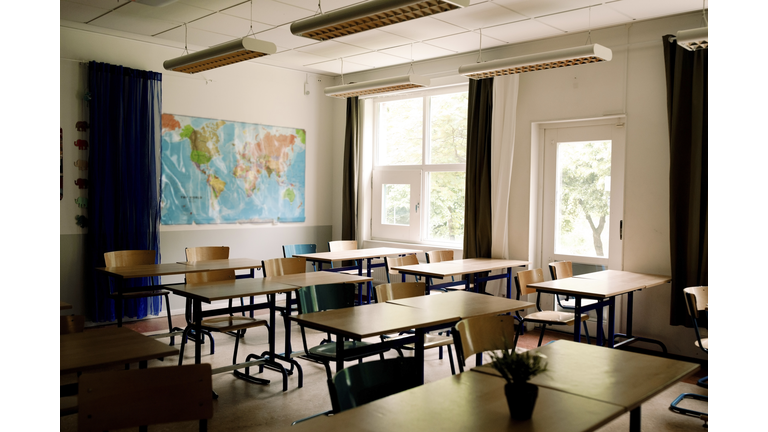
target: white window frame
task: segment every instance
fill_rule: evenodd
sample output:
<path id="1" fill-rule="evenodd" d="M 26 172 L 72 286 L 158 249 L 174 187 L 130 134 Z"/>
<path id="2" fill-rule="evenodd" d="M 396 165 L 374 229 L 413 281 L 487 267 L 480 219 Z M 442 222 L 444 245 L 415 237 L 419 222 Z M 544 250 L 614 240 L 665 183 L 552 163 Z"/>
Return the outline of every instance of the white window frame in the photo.
<path id="1" fill-rule="evenodd" d="M 363 120 L 371 134 L 363 134 L 371 143 L 371 153 L 362 157 L 369 157 L 371 170 L 370 232 L 368 238 L 375 241 L 384 241 L 425 244 L 454 248 L 462 248 L 461 241 L 446 241 L 427 239 L 427 230 L 421 228 L 427 226 L 429 214 L 429 174 L 435 172 L 450 172 L 455 171 L 466 172 L 466 164 L 427 164 L 429 142 L 431 130 L 429 122 L 430 109 L 428 97 L 468 91 L 468 84 L 460 85 L 374 98 L 371 104 L 366 106 L 372 116 Z M 415 98 L 423 97 L 422 163 L 418 165 L 378 165 L 378 114 L 380 103 L 389 101 Z M 419 173 L 420 182 L 417 195 L 411 194 L 411 220 L 418 222 L 416 226 L 397 229 L 385 228 L 381 222 L 382 184 L 413 184 L 410 180 L 415 172 Z"/>

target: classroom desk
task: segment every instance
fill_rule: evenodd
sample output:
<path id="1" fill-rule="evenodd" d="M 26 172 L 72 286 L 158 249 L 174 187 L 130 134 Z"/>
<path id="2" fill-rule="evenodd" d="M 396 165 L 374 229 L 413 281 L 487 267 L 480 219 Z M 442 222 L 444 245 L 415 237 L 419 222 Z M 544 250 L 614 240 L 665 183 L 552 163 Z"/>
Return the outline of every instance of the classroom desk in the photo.
<path id="1" fill-rule="evenodd" d="M 409 431 L 413 430 L 455 432 L 475 431 L 492 432 L 582 432 L 595 430 L 621 415 L 625 410 L 620 406 L 541 386 L 532 419 L 524 421 L 511 420 L 504 392 L 504 380 L 490 375 L 468 371 L 463 373 L 410 389 L 331 416 L 321 416 L 286 428 L 285 432 L 336 432 L 342 430 L 369 432 Z"/>
<path id="2" fill-rule="evenodd" d="M 668 276 L 653 275 L 613 270 L 607 270 L 572 277 L 530 284 L 528 286 L 542 292 L 576 297 L 574 313 L 577 317 L 582 313 L 592 310 L 596 311 L 599 323 L 597 341 L 599 345 L 603 345 L 602 313 L 605 306 L 609 306 L 608 329 L 608 336 L 605 342 L 609 347 L 617 347 L 637 341 L 642 341 L 658 344 L 666 354 L 667 348 L 661 341 L 632 335 L 632 313 L 634 292 L 647 288 L 660 285 L 671 280 Z M 615 305 L 616 297 L 627 294 L 628 304 L 626 320 L 627 334 L 615 333 Z M 580 326 L 574 326 L 574 341 L 580 341 L 581 331 Z M 584 298 L 597 300 L 593 304 L 586 306 L 581 306 Z M 614 337 L 627 337 L 627 341 L 615 344 Z"/>
<path id="3" fill-rule="evenodd" d="M 472 275 L 474 285 L 484 282 L 497 279 L 507 279 L 507 298 L 512 299 L 512 267 L 524 267 L 530 264 L 529 261 L 486 258 L 473 258 L 471 259 L 455 260 L 394 267 L 392 269 L 404 274 L 425 277 L 428 285 L 428 290 L 460 285 L 465 285 L 465 290 L 469 290 L 470 279 L 442 283 L 437 285 L 431 284 L 431 278 L 445 278 L 455 276 Z M 504 270 L 503 274 L 485 277 L 479 275 L 496 270 Z"/>
<path id="4" fill-rule="evenodd" d="M 591 400 L 615 404 L 630 412 L 630 431 L 640 431 L 641 421 L 641 404 L 693 373 L 701 367 L 697 364 L 659 357 L 577 343 L 571 341 L 559 340 L 533 350 L 547 356 L 548 371 L 532 378 L 530 382 L 544 388 L 548 388 L 584 397 Z M 496 376 L 503 382 L 498 372 L 490 365 L 476 366 L 472 371 Z"/>
<path id="5" fill-rule="evenodd" d="M 95 329 L 60 336 L 60 374 L 84 371 L 105 366 L 122 365 L 128 363 L 139 362 L 139 368 L 145 368 L 149 359 L 166 357 L 178 354 L 178 349 L 143 335 L 127 328 L 115 327 L 109 327 L 101 329 Z"/>
<path id="6" fill-rule="evenodd" d="M 60 310 L 63 310 L 72 309 L 72 305 L 62 301 L 60 301 Z"/>
<path id="7" fill-rule="evenodd" d="M 358 275 L 363 275 L 363 261 L 366 261 L 366 277 L 372 277 L 372 269 L 378 267 L 383 267 L 385 263 L 373 264 L 371 260 L 389 256 L 394 256 L 414 254 L 423 252 L 421 250 L 401 248 L 380 247 L 378 248 L 371 248 L 304 254 L 296 254 L 295 257 L 302 257 L 311 262 L 317 265 L 318 271 L 323 271 L 323 265 L 338 261 L 356 261 L 358 266 L 352 267 L 331 268 L 325 270 L 336 272 L 356 269 Z M 372 291 L 372 283 L 368 282 L 367 287 L 368 303 L 370 303 Z M 362 305 L 362 291 L 361 289 L 358 303 Z"/>
<path id="8" fill-rule="evenodd" d="M 299 287 L 283 283 L 267 278 L 247 278 L 243 279 L 198 283 L 162 285 L 162 287 L 180 296 L 192 300 L 192 327 L 196 335 L 201 333 L 201 323 L 204 318 L 232 313 L 249 312 L 264 308 L 263 304 L 254 303 L 253 297 L 260 295 L 267 295 L 270 312 L 270 327 L 268 332 L 269 350 L 264 352 L 260 355 L 248 354 L 245 362 L 214 369 L 211 373 L 215 374 L 232 371 L 236 377 L 252 382 L 266 385 L 270 380 L 252 377 L 249 372 L 252 366 L 263 366 L 282 373 L 283 379 L 283 391 L 287 391 L 287 373 L 284 367 L 276 360 L 286 361 L 297 367 L 299 374 L 299 387 L 303 387 L 303 376 L 301 368 L 296 361 L 277 353 L 275 347 L 275 308 L 276 294 L 285 292 L 290 302 L 290 293 Z M 221 300 L 227 300 L 245 297 L 251 297 L 250 304 L 206 310 L 202 311 L 202 303 L 210 303 Z M 195 342 L 195 363 L 199 364 L 201 360 L 201 344 Z M 245 369 L 244 373 L 237 369 Z"/>
<path id="9" fill-rule="evenodd" d="M 415 342 L 414 355 L 422 366 L 421 373 L 423 383 L 424 334 L 429 331 L 441 329 L 450 326 L 464 318 L 512 312 L 534 306 L 533 303 L 508 299 L 469 292 L 453 292 L 391 301 L 387 302 L 299 315 L 290 318 L 304 326 L 334 334 L 338 337 L 348 337 L 356 340 L 414 329 L 414 337 L 400 338 L 380 343 L 389 346 L 402 345 Z M 337 362 L 337 371 L 343 369 L 344 348 L 338 343 Z"/>
<path id="10" fill-rule="evenodd" d="M 251 277 L 254 277 L 254 269 L 261 269 L 261 261 L 252 259 L 239 259 L 209 260 L 191 262 L 182 262 L 131 266 L 115 267 L 101 267 L 94 270 L 116 279 L 118 296 L 122 297 L 125 279 L 148 277 L 178 275 L 189 273 L 222 270 L 240 270 L 247 269 L 251 270 Z M 123 302 L 121 298 L 115 302 L 117 322 L 118 327 L 122 327 L 123 311 Z M 137 287 L 135 291 L 143 291 L 154 288 L 149 287 Z"/>

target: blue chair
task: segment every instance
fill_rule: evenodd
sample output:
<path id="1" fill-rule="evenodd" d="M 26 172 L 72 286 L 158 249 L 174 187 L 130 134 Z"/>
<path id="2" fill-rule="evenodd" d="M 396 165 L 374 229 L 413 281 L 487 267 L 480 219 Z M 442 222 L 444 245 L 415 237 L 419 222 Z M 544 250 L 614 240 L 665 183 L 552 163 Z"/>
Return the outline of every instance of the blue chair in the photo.
<path id="1" fill-rule="evenodd" d="M 700 326 L 706 329 L 708 317 L 708 286 L 698 286 L 683 289 L 688 312 L 692 320 L 697 340 L 694 342 L 703 352 L 708 353 L 708 338 L 701 338 Z M 707 427 L 708 417 L 708 413 L 693 410 L 679 407 L 678 404 L 685 399 L 691 399 L 703 401 L 708 401 L 708 396 L 691 393 L 682 393 L 671 404 L 669 409 L 674 412 L 681 414 L 700 418 L 705 422 L 703 427 Z M 708 376 L 699 379 L 696 384 L 704 388 L 708 388 Z"/>
<path id="2" fill-rule="evenodd" d="M 317 244 L 292 244 L 290 245 L 284 245 L 282 246 L 284 258 L 291 258 L 297 254 L 302 254 L 317 253 Z M 312 263 L 314 271 L 317 271 L 315 263 Z"/>

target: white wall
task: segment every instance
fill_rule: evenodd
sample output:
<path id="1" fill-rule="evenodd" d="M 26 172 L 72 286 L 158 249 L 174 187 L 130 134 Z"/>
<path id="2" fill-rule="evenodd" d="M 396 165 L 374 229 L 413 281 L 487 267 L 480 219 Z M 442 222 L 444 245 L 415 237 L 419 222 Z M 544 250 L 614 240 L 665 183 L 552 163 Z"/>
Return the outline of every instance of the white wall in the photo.
<path id="1" fill-rule="evenodd" d="M 590 118 L 622 113 L 626 114 L 626 154 L 624 224 L 624 270 L 657 274 L 670 274 L 668 187 L 669 166 L 666 97 L 662 36 L 682 29 L 700 27 L 700 12 L 677 16 L 592 31 L 591 40 L 612 49 L 614 58 L 611 62 L 522 74 L 520 79 L 512 186 L 509 208 L 510 235 L 510 257 L 534 261 L 536 266 L 543 266 L 529 250 L 532 239 L 528 229 L 536 222 L 536 213 L 532 215 L 529 201 L 532 171 L 531 125 L 535 122 Z M 666 284 L 635 294 L 634 334 L 663 340 L 671 353 L 695 357 L 706 356 L 692 344 L 695 337 L 692 329 L 669 326 L 670 285 Z M 581 33 L 483 51 L 483 61 L 583 45 L 588 35 Z M 428 76 L 439 82 L 455 81 L 459 65 L 476 62 L 477 53 L 416 63 L 414 69 L 415 73 Z M 407 66 L 368 71 L 345 76 L 345 81 L 360 81 L 407 73 Z M 637 346 L 654 349 L 653 345 L 638 344 Z"/>
<path id="2" fill-rule="evenodd" d="M 161 243 L 162 263 L 183 260 L 185 246 L 229 245 L 231 256 L 264 259 L 282 256 L 281 245 L 285 243 L 317 243 L 319 250 L 325 250 L 327 241 L 331 240 L 332 210 L 336 172 L 340 164 L 336 155 L 338 147 L 332 142 L 337 133 L 332 127 L 335 123 L 334 100 L 323 95 L 322 89 L 331 82 L 331 78 L 247 62 L 193 75 L 164 71 L 162 61 L 182 54 L 180 49 L 156 45 L 143 41 L 60 27 L 60 86 L 61 126 L 64 130 L 65 190 L 60 209 L 61 265 L 60 291 L 63 300 L 76 305 L 72 313 L 86 313 L 82 279 L 84 270 L 82 260 L 85 230 L 75 226 L 74 214 L 88 214 L 74 205 L 74 198 L 88 192 L 77 189 L 72 180 L 78 173 L 72 161 L 88 156 L 83 152 L 79 154 L 73 143 L 76 138 L 75 122 L 83 117 L 81 103 L 86 76 L 84 67 L 78 62 L 92 60 L 144 70 L 163 72 L 163 112 L 168 113 L 305 129 L 307 134 L 305 223 L 283 224 L 239 224 L 184 226 L 161 226 Z M 177 298 L 172 301 L 172 310 L 182 311 L 183 303 Z M 309 82 L 310 95 L 304 95 L 304 80 Z M 164 278 L 162 282 L 176 282 L 177 278 Z"/>

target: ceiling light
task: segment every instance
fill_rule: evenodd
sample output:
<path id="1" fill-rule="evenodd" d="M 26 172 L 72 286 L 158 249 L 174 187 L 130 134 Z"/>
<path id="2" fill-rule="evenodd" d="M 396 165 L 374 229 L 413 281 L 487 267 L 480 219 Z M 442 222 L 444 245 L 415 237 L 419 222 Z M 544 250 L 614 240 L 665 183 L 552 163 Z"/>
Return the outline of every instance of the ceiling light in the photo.
<path id="1" fill-rule="evenodd" d="M 430 86 L 430 79 L 416 75 L 405 75 L 388 78 L 354 83 L 331 87 L 327 87 L 324 92 L 326 96 L 342 98 L 375 94 L 389 93 L 417 88 L 426 87 Z"/>
<path id="2" fill-rule="evenodd" d="M 676 37 L 678 45 L 690 51 L 693 51 L 708 48 L 708 27 L 685 30 L 677 32 Z"/>
<path id="3" fill-rule="evenodd" d="M 451 10 L 469 6 L 469 0 L 372 0 L 335 10 L 294 22 L 290 26 L 291 33 L 297 36 L 301 36 L 321 41 L 329 40 L 338 37 L 361 32 L 401 22 L 424 17 Z"/>
<path id="4" fill-rule="evenodd" d="M 459 74 L 475 79 L 480 79 L 504 75 L 558 68 L 605 61 L 610 61 L 612 57 L 612 50 L 598 44 L 582 46 L 522 56 L 465 65 L 459 68 Z"/>
<path id="5" fill-rule="evenodd" d="M 165 61 L 162 66 L 167 70 L 170 70 L 192 74 L 256 58 L 276 52 L 276 47 L 274 43 L 269 42 L 247 37 L 238 39 L 189 54 Z"/>

